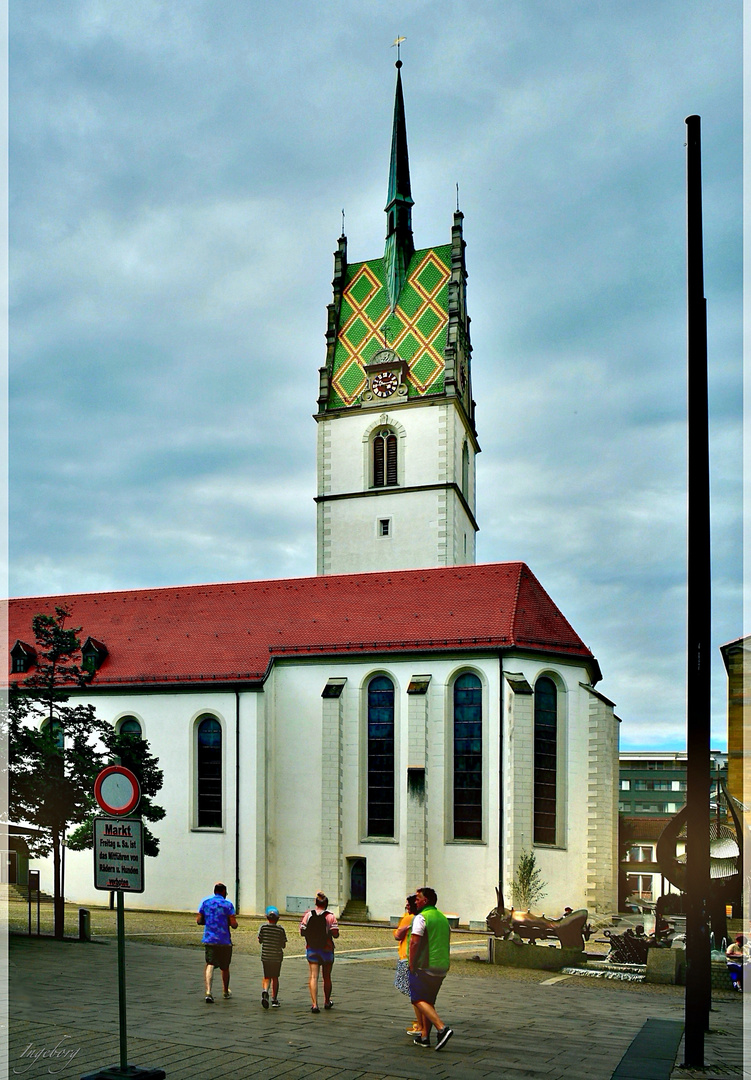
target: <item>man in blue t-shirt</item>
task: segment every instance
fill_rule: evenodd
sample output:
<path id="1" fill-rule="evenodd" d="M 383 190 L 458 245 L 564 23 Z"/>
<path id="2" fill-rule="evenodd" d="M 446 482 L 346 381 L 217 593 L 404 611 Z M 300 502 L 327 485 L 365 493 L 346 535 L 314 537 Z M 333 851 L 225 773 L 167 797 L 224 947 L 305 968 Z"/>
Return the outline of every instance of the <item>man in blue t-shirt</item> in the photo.
<path id="1" fill-rule="evenodd" d="M 232 948 L 230 927 L 237 928 L 237 921 L 233 904 L 226 898 L 227 890 L 223 883 L 219 882 L 214 885 L 214 893 L 201 902 L 196 921 L 200 925 L 204 926 L 203 941 L 205 948 L 205 1001 L 210 1004 L 214 1002 L 212 994 L 212 982 L 214 967 L 219 967 L 222 975 L 223 993 L 224 999 L 232 996 L 229 988 Z"/>

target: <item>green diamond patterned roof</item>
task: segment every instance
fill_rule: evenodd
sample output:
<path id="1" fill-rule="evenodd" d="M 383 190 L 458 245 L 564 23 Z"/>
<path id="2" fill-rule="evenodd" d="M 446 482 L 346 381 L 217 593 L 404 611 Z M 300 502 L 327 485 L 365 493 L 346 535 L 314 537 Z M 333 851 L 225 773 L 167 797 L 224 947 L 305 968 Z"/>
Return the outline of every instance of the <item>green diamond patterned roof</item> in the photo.
<path id="1" fill-rule="evenodd" d="M 338 333 L 334 357 L 328 408 L 345 408 L 356 403 L 366 384 L 364 366 L 385 344 L 409 364 L 408 395 L 409 399 L 442 393 L 444 389 L 444 352 L 448 322 L 448 285 L 451 268 L 451 244 L 415 251 L 408 268 L 407 277 L 394 312 L 390 315 L 383 257 L 348 266 L 342 298 Z"/>

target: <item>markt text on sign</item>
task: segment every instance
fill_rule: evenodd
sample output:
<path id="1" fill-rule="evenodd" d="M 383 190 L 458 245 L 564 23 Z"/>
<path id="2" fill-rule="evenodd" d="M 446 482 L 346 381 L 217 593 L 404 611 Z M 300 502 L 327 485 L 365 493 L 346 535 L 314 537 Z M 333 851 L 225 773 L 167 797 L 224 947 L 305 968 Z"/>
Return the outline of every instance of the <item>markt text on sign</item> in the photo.
<path id="1" fill-rule="evenodd" d="M 125 892 L 144 892 L 143 826 L 140 819 L 96 817 L 94 821 L 94 888 L 100 890 L 117 890 Z"/>

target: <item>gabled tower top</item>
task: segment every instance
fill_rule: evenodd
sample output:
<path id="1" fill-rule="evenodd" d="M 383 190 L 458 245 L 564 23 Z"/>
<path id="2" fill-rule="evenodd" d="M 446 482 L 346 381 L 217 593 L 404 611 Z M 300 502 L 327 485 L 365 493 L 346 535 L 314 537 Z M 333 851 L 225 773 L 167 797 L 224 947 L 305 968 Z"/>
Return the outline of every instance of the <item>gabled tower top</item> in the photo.
<path id="1" fill-rule="evenodd" d="M 408 266 L 415 250 L 412 231 L 411 214 L 412 204 L 405 112 L 400 70 L 402 66 L 401 59 L 396 60 L 397 75 L 387 201 L 385 211 L 387 215 L 387 230 L 384 256 L 388 297 L 391 313 L 395 309 L 405 280 Z"/>

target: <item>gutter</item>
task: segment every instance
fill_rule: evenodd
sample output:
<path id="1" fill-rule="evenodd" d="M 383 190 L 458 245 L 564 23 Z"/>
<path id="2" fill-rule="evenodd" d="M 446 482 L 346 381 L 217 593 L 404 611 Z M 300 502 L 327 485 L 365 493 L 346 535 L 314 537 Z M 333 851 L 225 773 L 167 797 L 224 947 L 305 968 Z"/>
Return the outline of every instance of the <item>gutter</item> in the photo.
<path id="1" fill-rule="evenodd" d="M 240 692 L 236 688 L 235 693 L 235 754 L 236 758 L 235 779 L 235 891 L 234 895 L 235 901 L 235 909 L 239 914 L 240 902 L 240 870 L 239 849 L 240 827 L 240 723 L 239 719 L 240 705 Z"/>

